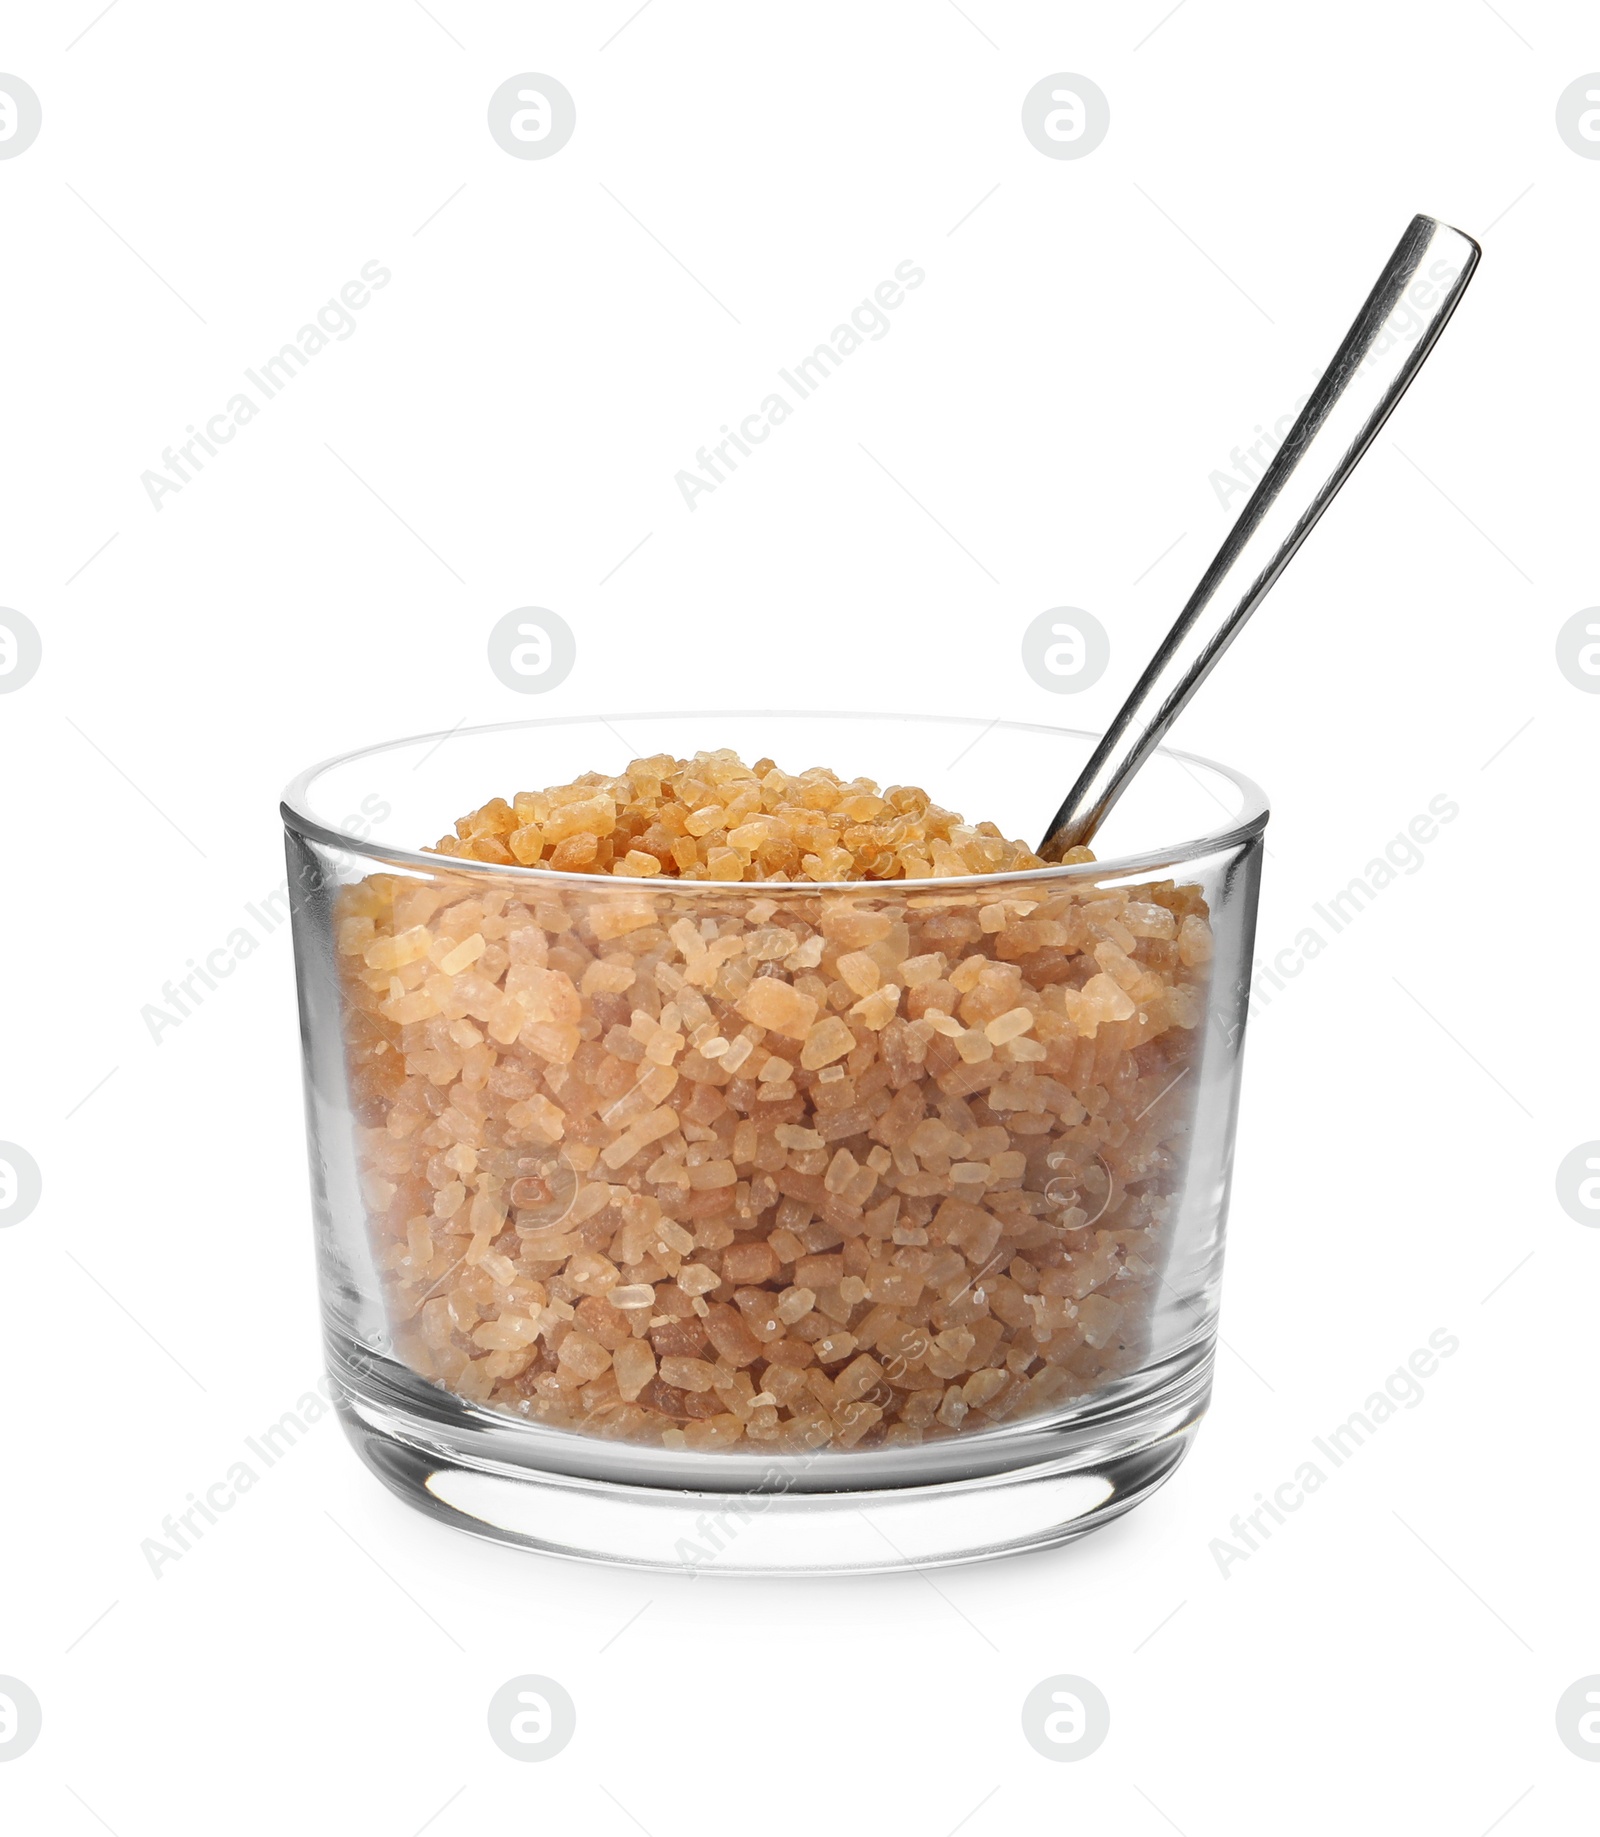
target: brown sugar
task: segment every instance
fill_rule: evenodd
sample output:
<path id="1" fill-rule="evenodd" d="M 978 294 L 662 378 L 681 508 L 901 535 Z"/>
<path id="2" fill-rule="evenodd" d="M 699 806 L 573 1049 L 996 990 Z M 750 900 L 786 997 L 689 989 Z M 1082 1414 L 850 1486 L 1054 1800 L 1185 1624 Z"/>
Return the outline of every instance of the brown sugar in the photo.
<path id="1" fill-rule="evenodd" d="M 992 823 L 969 825 L 913 787 L 880 788 L 868 779 L 842 780 L 824 767 L 789 775 L 766 758 L 749 767 L 728 749 L 681 761 L 666 755 L 635 761 L 621 777 L 588 774 L 572 784 L 493 800 L 464 818 L 436 846 L 440 853 L 503 865 L 541 866 L 567 872 L 720 881 L 789 881 L 886 880 L 1011 872 L 1045 865 L 1024 843 L 1008 841 Z M 1069 859 L 1092 859 L 1085 849 Z"/>
<path id="2" fill-rule="evenodd" d="M 969 1433 L 1053 1408 L 1137 1367 L 1144 1355 L 1177 1200 L 1212 938 L 1200 889 L 1164 881 L 1110 887 L 1081 876 L 939 889 L 938 880 L 1043 865 L 991 825 L 969 825 L 916 792 L 717 754 L 635 761 L 625 773 L 484 804 L 438 845 L 443 857 L 590 874 L 592 882 L 454 871 L 446 858 L 428 879 L 384 872 L 340 890 L 336 928 L 365 1197 L 399 1357 L 459 1397 L 548 1426 L 683 1448 L 873 1448 Z"/>

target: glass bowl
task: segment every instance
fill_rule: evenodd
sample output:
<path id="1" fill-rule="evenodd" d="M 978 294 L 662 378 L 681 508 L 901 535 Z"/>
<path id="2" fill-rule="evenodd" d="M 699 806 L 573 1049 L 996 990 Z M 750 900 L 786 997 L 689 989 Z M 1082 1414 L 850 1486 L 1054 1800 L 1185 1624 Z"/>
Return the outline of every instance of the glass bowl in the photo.
<path id="1" fill-rule="evenodd" d="M 706 712 L 532 721 L 396 740 L 314 766 L 285 792 L 320 1283 L 330 1370 L 345 1431 L 382 1481 L 431 1516 L 495 1540 L 565 1556 L 727 1572 L 856 1571 L 966 1561 L 1070 1540 L 1130 1508 L 1175 1471 L 1207 1402 L 1266 804 L 1254 784 L 1222 766 L 1171 751 L 1153 755 L 1112 820 L 1099 861 L 1027 871 L 863 882 L 647 880 L 459 859 L 424 846 L 491 798 L 716 750 L 925 789 L 937 803 L 1031 843 L 1092 749 L 1095 736 L 1045 727 L 925 716 Z"/>

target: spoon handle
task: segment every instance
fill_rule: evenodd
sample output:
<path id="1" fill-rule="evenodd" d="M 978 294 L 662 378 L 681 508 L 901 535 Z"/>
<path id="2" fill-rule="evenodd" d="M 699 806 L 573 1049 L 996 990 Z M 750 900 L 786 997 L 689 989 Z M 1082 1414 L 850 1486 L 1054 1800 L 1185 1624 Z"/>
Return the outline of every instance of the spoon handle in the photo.
<path id="1" fill-rule="evenodd" d="M 1439 221 L 1415 216 L 1331 363 L 1179 616 L 1054 818 L 1038 852 L 1047 861 L 1091 839 L 1128 783 L 1271 587 L 1349 476 L 1422 365 L 1469 283 L 1481 253 L 1477 242 Z"/>

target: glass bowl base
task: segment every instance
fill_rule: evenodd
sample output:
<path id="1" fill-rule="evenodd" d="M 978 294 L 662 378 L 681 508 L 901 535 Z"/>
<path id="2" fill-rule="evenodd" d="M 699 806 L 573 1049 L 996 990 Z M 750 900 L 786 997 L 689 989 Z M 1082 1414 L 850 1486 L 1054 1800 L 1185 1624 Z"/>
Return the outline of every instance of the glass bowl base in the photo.
<path id="1" fill-rule="evenodd" d="M 480 1458 L 457 1440 L 402 1421 L 379 1401 L 339 1385 L 340 1420 L 362 1460 L 393 1492 L 437 1521 L 502 1544 L 554 1556 L 640 1568 L 738 1575 L 846 1574 L 962 1564 L 1064 1544 L 1103 1526 L 1141 1502 L 1173 1473 L 1187 1451 L 1207 1404 L 1211 1360 L 1197 1359 L 1184 1382 L 1119 1415 L 1115 1434 L 1087 1431 L 1079 1446 L 1026 1465 L 920 1484 L 813 1489 L 793 1484 L 778 1462 L 756 1480 L 733 1487 L 649 1486 L 591 1474 L 547 1471 Z"/>

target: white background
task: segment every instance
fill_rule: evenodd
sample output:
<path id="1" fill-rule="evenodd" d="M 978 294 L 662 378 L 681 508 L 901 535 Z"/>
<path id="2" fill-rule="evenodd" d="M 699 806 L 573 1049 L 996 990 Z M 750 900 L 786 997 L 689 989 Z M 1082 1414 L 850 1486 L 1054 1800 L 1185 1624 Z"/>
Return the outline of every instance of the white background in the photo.
<path id="1" fill-rule="evenodd" d="M 670 1837 L 727 1825 L 986 1832 L 1104 1820 L 1129 1833 L 1350 1829 L 1557 1832 L 1589 1823 L 1600 1778 L 1557 1739 L 1556 1698 L 1600 1665 L 1592 1576 L 1594 1234 L 1556 1203 L 1556 1165 L 1600 1129 L 1583 1044 L 1593 1030 L 1594 736 L 1600 705 L 1557 671 L 1556 632 L 1591 601 L 1599 170 L 1556 134 L 1557 95 L 1600 62 L 1592 9 L 1540 0 L 1283 5 L 910 0 L 765 6 L 448 0 L 241 5 L 63 0 L 11 7 L 0 61 L 43 99 L 39 141 L 1 169 L 5 549 L 0 595 L 43 633 L 43 669 L 0 706 L 7 853 L 0 1130 L 42 1166 L 43 1203 L 0 1237 L 0 1367 L 5 1387 L 0 1666 L 39 1695 L 45 1733 L 0 1774 L 0 1817 L 16 1832 L 588 1830 Z M 140 1545 L 314 1383 L 320 1367 L 287 931 L 157 1046 L 139 1012 L 282 877 L 275 794 L 302 764 L 389 735 L 531 714 L 734 704 L 927 709 L 1103 724 L 1228 524 L 1210 476 L 1309 387 L 1414 210 L 1482 236 L 1482 271 L 1419 385 L 1178 733 L 1259 779 L 1274 798 L 1260 939 L 1270 955 L 1440 793 L 1461 816 L 1251 1027 L 1214 1410 L 1173 1483 L 1112 1529 L 1054 1554 L 929 1575 L 773 1584 L 566 1566 L 477 1544 L 406 1511 L 323 1422 L 181 1561 L 153 1577 Z M 927 283 L 725 486 L 686 510 L 672 475 L 907 258 Z M 336 342 L 158 512 L 139 479 L 371 259 L 394 276 Z M 1461 1350 L 1271 1541 L 1223 1576 L 1210 1546 L 1440 1327 Z M 488 1742 L 487 1699 L 520 1672 L 557 1677 L 579 1706 L 576 1740 L 548 1764 L 520 1767 Z M 513 694 L 486 667 L 487 629 L 524 604 L 556 608 L 578 635 L 574 674 L 543 699 Z M 1091 608 L 1113 637 L 1107 676 L 1081 696 L 1051 696 L 1021 668 L 1022 628 L 1058 604 Z M 1021 1738 L 1024 1694 L 1061 1672 L 1089 1676 L 1112 1704 L 1110 1740 L 1080 1764 L 1052 1765 Z M 485 129 L 490 92 L 525 71 L 553 73 L 577 99 L 576 135 L 550 160 L 511 159 Z M 1110 98 L 1110 135 L 1085 159 L 1045 159 L 1020 131 L 1022 95 L 1055 71 L 1089 75 Z"/>

